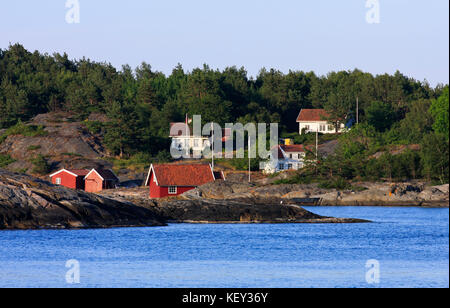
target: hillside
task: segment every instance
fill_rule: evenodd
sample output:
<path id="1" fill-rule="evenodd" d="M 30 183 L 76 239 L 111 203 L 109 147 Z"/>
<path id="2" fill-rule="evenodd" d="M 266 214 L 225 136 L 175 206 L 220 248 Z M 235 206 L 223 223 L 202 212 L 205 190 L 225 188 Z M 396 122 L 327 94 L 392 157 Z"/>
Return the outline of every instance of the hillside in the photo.
<path id="1" fill-rule="evenodd" d="M 74 120 L 70 114 L 64 113 L 48 113 L 37 116 L 27 123 L 21 124 L 25 127 L 30 127 L 34 129 L 35 133 L 25 133 L 18 131 L 14 131 L 8 134 L 8 130 L 4 130 L 0 131 L 0 136 L 4 135 L 0 140 L 0 155 L 9 156 L 13 162 L 5 166 L 8 170 L 31 174 L 33 173 L 33 167 L 32 159 L 40 155 L 44 156 L 49 166 L 48 170 L 51 171 L 61 168 L 72 168 L 76 169 L 85 168 L 111 168 L 112 164 L 106 160 L 107 152 L 102 143 L 102 136 L 90 133 L 85 123 Z"/>

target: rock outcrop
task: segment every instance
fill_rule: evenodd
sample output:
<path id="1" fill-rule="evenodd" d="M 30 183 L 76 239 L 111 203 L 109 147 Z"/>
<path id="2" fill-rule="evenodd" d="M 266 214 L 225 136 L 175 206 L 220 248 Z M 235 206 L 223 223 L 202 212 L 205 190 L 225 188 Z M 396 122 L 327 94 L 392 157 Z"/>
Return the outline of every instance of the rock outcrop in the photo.
<path id="1" fill-rule="evenodd" d="M 156 199 L 148 199 L 148 188 L 137 188 L 135 189 L 124 189 L 105 191 L 102 194 L 111 198 L 131 202 L 140 206 L 148 208 L 154 211 L 169 222 L 186 223 L 356 223 L 369 222 L 365 220 L 344 218 L 323 217 L 310 212 L 297 205 L 276 197 L 255 198 L 250 196 L 238 198 L 204 198 L 194 195 L 186 195 L 178 198 Z M 240 187 L 237 183 L 235 188 L 241 191 L 240 197 L 244 194 L 245 187 Z M 223 188 L 223 184 L 215 183 Z M 225 196 L 232 192 L 221 194 Z"/>
<path id="2" fill-rule="evenodd" d="M 367 220 L 344 218 L 324 217 L 310 212 L 297 205 L 281 203 L 278 199 L 272 199 L 257 200 L 253 199 L 231 200 L 217 200 L 206 199 L 202 200 L 184 200 L 163 202 L 157 205 L 158 214 L 165 218 L 169 221 L 191 223 L 364 223 L 368 222 Z"/>
<path id="3" fill-rule="evenodd" d="M 318 199 L 318 205 L 327 206 L 414 206 L 437 207 L 449 207 L 449 185 L 435 186 L 427 186 L 422 183 L 361 183 L 357 184 L 358 190 L 350 190 L 322 189 L 315 184 L 301 185 L 266 185 L 258 186 L 248 183 L 227 181 L 207 184 L 184 194 L 184 197 L 188 199 L 199 199 L 204 198 L 211 199 L 230 200 L 243 198 L 250 199 L 263 199 L 278 198 L 286 201 L 305 198 L 311 198 Z"/>
<path id="4" fill-rule="evenodd" d="M 54 185 L 33 177 L 9 172 L 0 169 L 0 229 L 53 229 L 76 228 L 99 228 L 122 227 L 161 226 L 165 225 L 164 219 L 158 216 L 155 212 L 145 208 L 137 206 L 129 202 L 123 202 Z"/>

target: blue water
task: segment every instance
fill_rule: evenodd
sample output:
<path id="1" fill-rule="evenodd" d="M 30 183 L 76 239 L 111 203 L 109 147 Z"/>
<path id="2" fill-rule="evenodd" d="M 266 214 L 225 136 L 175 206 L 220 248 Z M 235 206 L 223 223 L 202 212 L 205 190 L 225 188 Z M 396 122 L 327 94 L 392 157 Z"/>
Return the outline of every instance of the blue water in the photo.
<path id="1" fill-rule="evenodd" d="M 373 224 L 288 224 L 266 225 L 202 225 L 174 224 L 167 227 L 64 231 L 0 231 L 0 287 L 257 287 L 445 287 L 449 287 L 449 209 L 352 207 L 307 208 L 318 214 L 339 217 L 353 217 L 374 220 Z M 66 283 L 66 262 L 70 259 L 77 259 L 80 265 L 80 284 L 74 285 Z M 369 284 L 366 280 L 366 261 L 375 258 L 380 264 L 380 284 Z"/>

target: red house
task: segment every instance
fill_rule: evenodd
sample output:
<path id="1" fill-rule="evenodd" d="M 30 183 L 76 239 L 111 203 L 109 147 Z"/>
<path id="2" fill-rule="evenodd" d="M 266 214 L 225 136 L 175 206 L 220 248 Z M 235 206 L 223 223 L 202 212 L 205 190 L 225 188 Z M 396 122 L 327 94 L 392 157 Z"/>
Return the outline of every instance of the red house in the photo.
<path id="1" fill-rule="evenodd" d="M 119 180 L 115 174 L 110 170 L 99 170 L 93 169 L 84 177 L 85 187 L 85 192 L 96 193 L 106 189 L 114 189 L 119 182 Z"/>
<path id="2" fill-rule="evenodd" d="M 199 186 L 212 182 L 219 178 L 215 176 L 215 174 L 212 170 L 211 166 L 206 164 L 188 164 L 180 165 L 162 164 L 158 165 L 151 165 L 146 181 L 145 185 L 150 187 L 150 198 L 161 198 L 180 195 Z M 224 179 L 223 173 L 220 173 L 220 179 Z"/>
<path id="3" fill-rule="evenodd" d="M 63 169 L 59 171 L 50 175 L 51 180 L 52 184 L 64 186 L 73 189 L 85 190 L 85 183 L 84 178 L 89 172 L 89 170 L 82 169 L 80 170 L 69 170 Z"/>

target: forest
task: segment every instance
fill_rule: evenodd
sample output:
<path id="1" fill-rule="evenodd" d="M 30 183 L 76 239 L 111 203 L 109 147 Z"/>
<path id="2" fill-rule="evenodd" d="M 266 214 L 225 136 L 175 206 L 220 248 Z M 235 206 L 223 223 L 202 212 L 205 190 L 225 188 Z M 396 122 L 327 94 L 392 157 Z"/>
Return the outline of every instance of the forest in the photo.
<path id="1" fill-rule="evenodd" d="M 222 70 L 213 69 L 206 65 L 187 72 L 179 63 L 168 76 L 152 69 L 150 64 L 144 63 L 134 69 L 125 64 L 119 71 L 110 64 L 95 62 L 85 58 L 72 61 L 67 54 L 45 54 L 27 51 L 22 45 L 16 44 L 0 50 L 0 128 L 9 129 L 42 113 L 64 111 L 73 114 L 79 121 L 85 121 L 93 112 L 107 115 L 109 123 L 87 122 L 89 129 L 103 132 L 105 144 L 112 155 L 127 158 L 144 153 L 155 156 L 167 151 L 170 122 L 184 121 L 186 115 L 201 114 L 204 123 L 213 121 L 223 125 L 227 123 L 280 123 L 280 136 L 294 136 L 298 142 L 307 142 L 311 138 L 298 136 L 297 115 L 302 108 L 325 108 L 330 114 L 330 123 L 341 118 L 356 118 L 356 100 L 359 104 L 358 117 L 360 121 L 350 132 L 339 137 L 339 146 L 335 154 L 321 160 L 321 164 L 311 169 L 297 181 L 305 181 L 313 177 L 321 177 L 337 181 L 357 179 L 407 179 L 423 178 L 442 183 L 448 183 L 449 172 L 448 161 L 449 138 L 448 129 L 449 98 L 447 85 L 432 87 L 425 81 L 419 81 L 399 73 L 375 75 L 358 70 L 333 72 L 320 76 L 313 72 L 291 71 L 284 73 L 274 69 L 262 68 L 257 76 L 249 77 L 245 68 L 229 67 Z M 406 150 L 395 156 L 391 150 L 402 147 Z"/>

